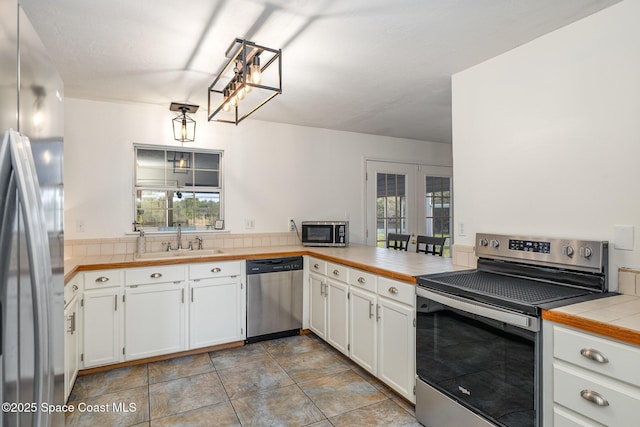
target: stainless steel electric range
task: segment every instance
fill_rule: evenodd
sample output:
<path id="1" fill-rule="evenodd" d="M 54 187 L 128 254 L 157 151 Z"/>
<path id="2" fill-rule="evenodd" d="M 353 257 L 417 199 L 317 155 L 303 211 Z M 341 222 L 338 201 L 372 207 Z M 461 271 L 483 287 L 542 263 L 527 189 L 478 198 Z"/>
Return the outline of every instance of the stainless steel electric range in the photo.
<path id="1" fill-rule="evenodd" d="M 418 421 L 428 427 L 451 425 L 478 426 L 542 426 L 542 351 L 541 310 L 547 309 L 607 295 L 608 242 L 482 234 L 477 234 L 475 244 L 478 261 L 477 269 L 421 276 L 417 277 L 416 367 L 417 371 L 416 394 L 416 413 Z"/>

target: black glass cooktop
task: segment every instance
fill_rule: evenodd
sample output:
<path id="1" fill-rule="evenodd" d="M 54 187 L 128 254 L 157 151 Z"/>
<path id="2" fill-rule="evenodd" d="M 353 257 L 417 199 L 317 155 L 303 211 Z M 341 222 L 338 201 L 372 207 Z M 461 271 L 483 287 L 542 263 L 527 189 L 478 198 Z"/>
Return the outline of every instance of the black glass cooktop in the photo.
<path id="1" fill-rule="evenodd" d="M 485 303 L 534 315 L 540 315 L 540 306 L 554 302 L 566 300 L 593 294 L 593 291 L 527 278 L 499 274 L 485 271 L 470 270 L 450 273 L 444 273 L 420 276 L 416 277 L 418 285 L 429 289 L 433 289 Z"/>

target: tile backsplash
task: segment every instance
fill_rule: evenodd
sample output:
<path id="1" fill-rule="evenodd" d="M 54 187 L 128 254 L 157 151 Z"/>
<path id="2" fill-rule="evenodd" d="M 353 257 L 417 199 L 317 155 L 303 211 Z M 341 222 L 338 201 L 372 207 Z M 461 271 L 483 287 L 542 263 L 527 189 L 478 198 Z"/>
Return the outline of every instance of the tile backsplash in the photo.
<path id="1" fill-rule="evenodd" d="M 222 249 L 298 245 L 300 242 L 295 232 L 275 233 L 232 234 L 200 235 L 203 239 L 203 249 Z M 107 255 L 123 255 L 135 253 L 137 248 L 137 236 L 130 237 L 98 239 L 64 240 L 65 259 L 70 258 Z M 170 241 L 172 245 L 176 246 L 176 235 L 171 235 L 146 236 L 146 252 L 159 252 L 163 250 L 162 243 Z M 182 234 L 183 247 L 187 248 L 190 240 L 196 248 L 195 234 Z"/>
<path id="2" fill-rule="evenodd" d="M 620 268 L 618 276 L 618 292 L 623 294 L 640 296 L 640 270 L 631 269 L 627 268 Z"/>

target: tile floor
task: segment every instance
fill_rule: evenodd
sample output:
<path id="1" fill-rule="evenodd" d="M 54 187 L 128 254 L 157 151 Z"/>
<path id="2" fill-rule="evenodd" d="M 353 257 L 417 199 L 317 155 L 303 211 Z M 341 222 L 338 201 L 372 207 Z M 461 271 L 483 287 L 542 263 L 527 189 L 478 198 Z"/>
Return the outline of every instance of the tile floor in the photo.
<path id="1" fill-rule="evenodd" d="M 77 410 L 66 415 L 66 426 L 315 426 L 419 426 L 415 418 L 413 407 L 355 364 L 313 335 L 304 335 L 257 343 L 235 348 L 112 370 L 78 377 L 69 400 Z"/>

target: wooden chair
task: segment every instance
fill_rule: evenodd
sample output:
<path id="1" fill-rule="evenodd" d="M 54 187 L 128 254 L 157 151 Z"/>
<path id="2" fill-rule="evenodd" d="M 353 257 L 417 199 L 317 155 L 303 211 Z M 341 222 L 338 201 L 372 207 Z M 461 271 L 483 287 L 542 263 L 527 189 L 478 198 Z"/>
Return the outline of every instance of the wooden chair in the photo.
<path id="1" fill-rule="evenodd" d="M 388 248 L 392 248 L 395 250 L 400 250 L 407 251 L 410 237 L 410 235 L 408 234 L 388 233 L 387 237 L 386 246 Z"/>
<path id="2" fill-rule="evenodd" d="M 440 237 L 426 236 L 418 235 L 416 242 L 416 253 L 422 252 L 426 254 L 431 254 L 439 256 L 443 256 L 443 251 L 446 237 Z M 421 245 L 424 245 L 424 248 L 421 248 Z"/>

